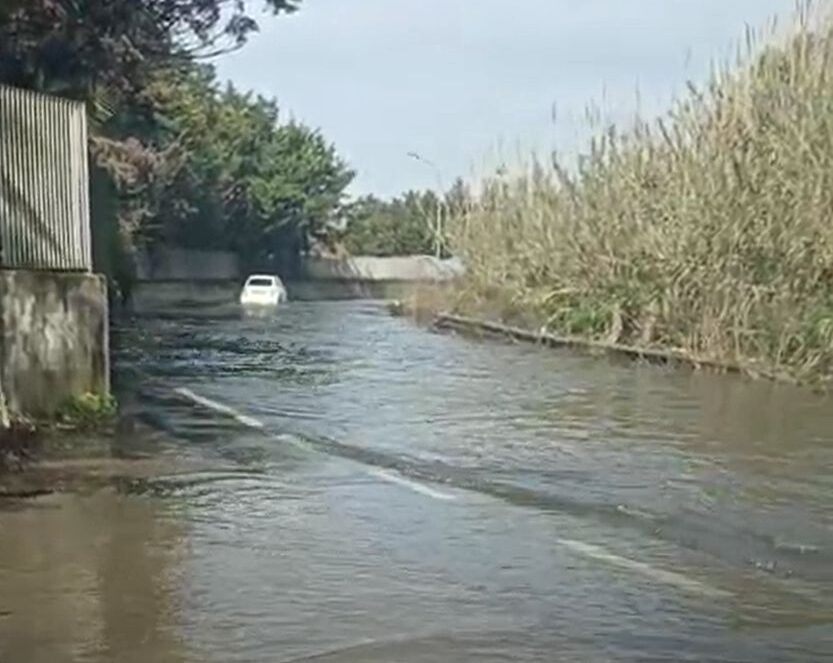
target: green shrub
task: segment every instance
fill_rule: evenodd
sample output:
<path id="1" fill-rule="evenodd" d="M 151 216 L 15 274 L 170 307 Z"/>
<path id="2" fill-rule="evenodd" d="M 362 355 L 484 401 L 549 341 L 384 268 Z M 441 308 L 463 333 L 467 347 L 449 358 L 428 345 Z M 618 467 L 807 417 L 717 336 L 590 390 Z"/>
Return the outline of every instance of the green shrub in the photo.
<path id="1" fill-rule="evenodd" d="M 60 409 L 57 416 L 57 420 L 60 425 L 81 430 L 91 430 L 103 428 L 111 424 L 117 415 L 118 407 L 116 399 L 110 395 L 95 393 L 87 393 L 80 396 L 69 399 Z"/>

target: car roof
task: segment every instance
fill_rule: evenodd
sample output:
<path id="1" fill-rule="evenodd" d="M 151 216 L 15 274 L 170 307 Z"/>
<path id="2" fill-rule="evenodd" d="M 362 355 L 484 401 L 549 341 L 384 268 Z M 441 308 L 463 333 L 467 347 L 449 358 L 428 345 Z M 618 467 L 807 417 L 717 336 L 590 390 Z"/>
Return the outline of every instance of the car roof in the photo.
<path id="1" fill-rule="evenodd" d="M 259 274 L 252 274 L 247 277 L 247 280 L 258 279 L 267 279 L 277 281 L 280 279 L 275 275 Z"/>

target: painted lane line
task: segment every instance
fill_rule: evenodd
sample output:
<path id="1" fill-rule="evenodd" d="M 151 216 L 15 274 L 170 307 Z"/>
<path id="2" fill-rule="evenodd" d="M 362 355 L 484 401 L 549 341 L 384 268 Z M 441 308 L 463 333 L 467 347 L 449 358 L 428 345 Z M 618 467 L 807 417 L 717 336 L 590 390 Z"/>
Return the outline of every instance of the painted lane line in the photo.
<path id="1" fill-rule="evenodd" d="M 265 426 L 262 422 L 239 411 L 229 406 L 198 394 L 187 388 L 182 387 L 174 389 L 175 393 L 199 405 L 223 415 L 234 419 L 245 426 L 261 431 L 265 431 Z M 375 469 L 367 469 L 367 474 L 374 477 L 410 490 L 419 494 L 443 501 L 455 501 L 455 496 L 429 487 L 388 471 Z M 284 435 L 279 437 L 283 441 L 289 441 L 300 447 L 304 446 L 293 440 L 286 440 Z"/>
<path id="2" fill-rule="evenodd" d="M 368 470 L 368 474 L 383 481 L 406 488 L 412 491 L 431 498 L 443 501 L 452 501 L 456 500 L 456 496 L 429 487 L 421 483 L 413 481 L 393 472 L 384 470 L 372 469 L 374 470 Z"/>
<path id="3" fill-rule="evenodd" d="M 570 550 L 588 558 L 640 574 L 658 582 L 677 587 L 691 593 L 716 598 L 728 598 L 731 593 L 695 580 L 681 574 L 657 568 L 646 563 L 617 555 L 595 545 L 568 539 L 560 539 L 559 543 Z"/>
<path id="4" fill-rule="evenodd" d="M 617 555 L 599 546 L 579 541 L 567 539 L 559 539 L 559 544 L 576 553 L 591 559 L 632 572 L 637 573 L 655 581 L 677 587 L 691 593 L 717 598 L 725 598 L 732 595 L 728 592 L 708 585 L 687 577 L 681 574 L 653 567 L 646 563 Z M 234 419 L 245 426 L 261 431 L 265 431 L 265 425 L 257 419 L 244 414 L 233 408 L 198 394 L 187 388 L 175 388 L 175 393 L 201 406 Z M 373 468 L 366 470 L 367 474 L 383 481 L 405 488 L 421 495 L 442 501 L 453 501 L 457 499 L 455 495 L 440 491 L 423 484 L 411 480 L 391 471 Z M 281 436 L 275 438 L 301 446 L 298 442 Z"/>
<path id="5" fill-rule="evenodd" d="M 258 430 L 264 430 L 266 425 L 254 418 L 244 414 L 231 407 L 205 397 L 201 396 L 186 388 L 175 388 L 175 393 L 188 399 L 197 404 L 234 419 L 245 426 Z"/>
<path id="6" fill-rule="evenodd" d="M 265 430 L 265 426 L 263 423 L 256 419 L 247 415 L 241 414 L 235 415 L 235 419 L 244 425 L 254 429 L 261 430 Z"/>

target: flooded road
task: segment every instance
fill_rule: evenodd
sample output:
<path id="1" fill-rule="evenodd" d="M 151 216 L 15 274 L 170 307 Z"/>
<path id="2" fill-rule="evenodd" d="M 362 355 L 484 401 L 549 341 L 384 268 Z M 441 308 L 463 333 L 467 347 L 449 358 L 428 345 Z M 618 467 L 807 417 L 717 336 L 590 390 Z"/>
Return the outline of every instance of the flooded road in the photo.
<path id="1" fill-rule="evenodd" d="M 142 425 L 113 442 L 121 461 L 108 481 L 23 503 L 0 504 L 0 661 L 14 663 L 70 661 L 248 662 L 501 661 L 819 661 L 833 658 L 833 399 L 786 386 L 612 361 L 531 347 L 430 334 L 368 302 L 293 303 L 274 316 L 250 317 L 231 311 L 146 316 L 130 322 L 116 336 L 118 382 Z"/>

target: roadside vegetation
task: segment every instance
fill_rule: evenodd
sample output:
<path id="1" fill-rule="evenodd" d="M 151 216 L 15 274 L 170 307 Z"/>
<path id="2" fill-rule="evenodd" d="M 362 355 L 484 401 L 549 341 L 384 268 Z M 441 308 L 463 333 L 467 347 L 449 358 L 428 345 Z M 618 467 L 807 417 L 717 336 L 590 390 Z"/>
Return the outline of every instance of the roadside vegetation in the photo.
<path id="1" fill-rule="evenodd" d="M 83 432 L 104 432 L 114 427 L 118 414 L 118 403 L 112 395 L 96 393 L 88 393 L 70 399 L 58 410 L 53 425 L 61 429 Z"/>
<path id="2" fill-rule="evenodd" d="M 750 40 L 747 62 L 718 74 L 703 88 L 693 86 L 666 117 L 623 130 L 614 126 L 599 134 L 574 170 L 554 159 L 549 163 L 534 162 L 519 175 L 489 177 L 451 226 L 451 245 L 468 269 L 453 304 L 457 310 L 590 339 L 681 351 L 692 357 L 728 363 L 802 380 L 826 380 L 833 372 L 833 36 L 831 23 L 812 26 L 805 19 L 784 42 L 761 49 Z"/>

